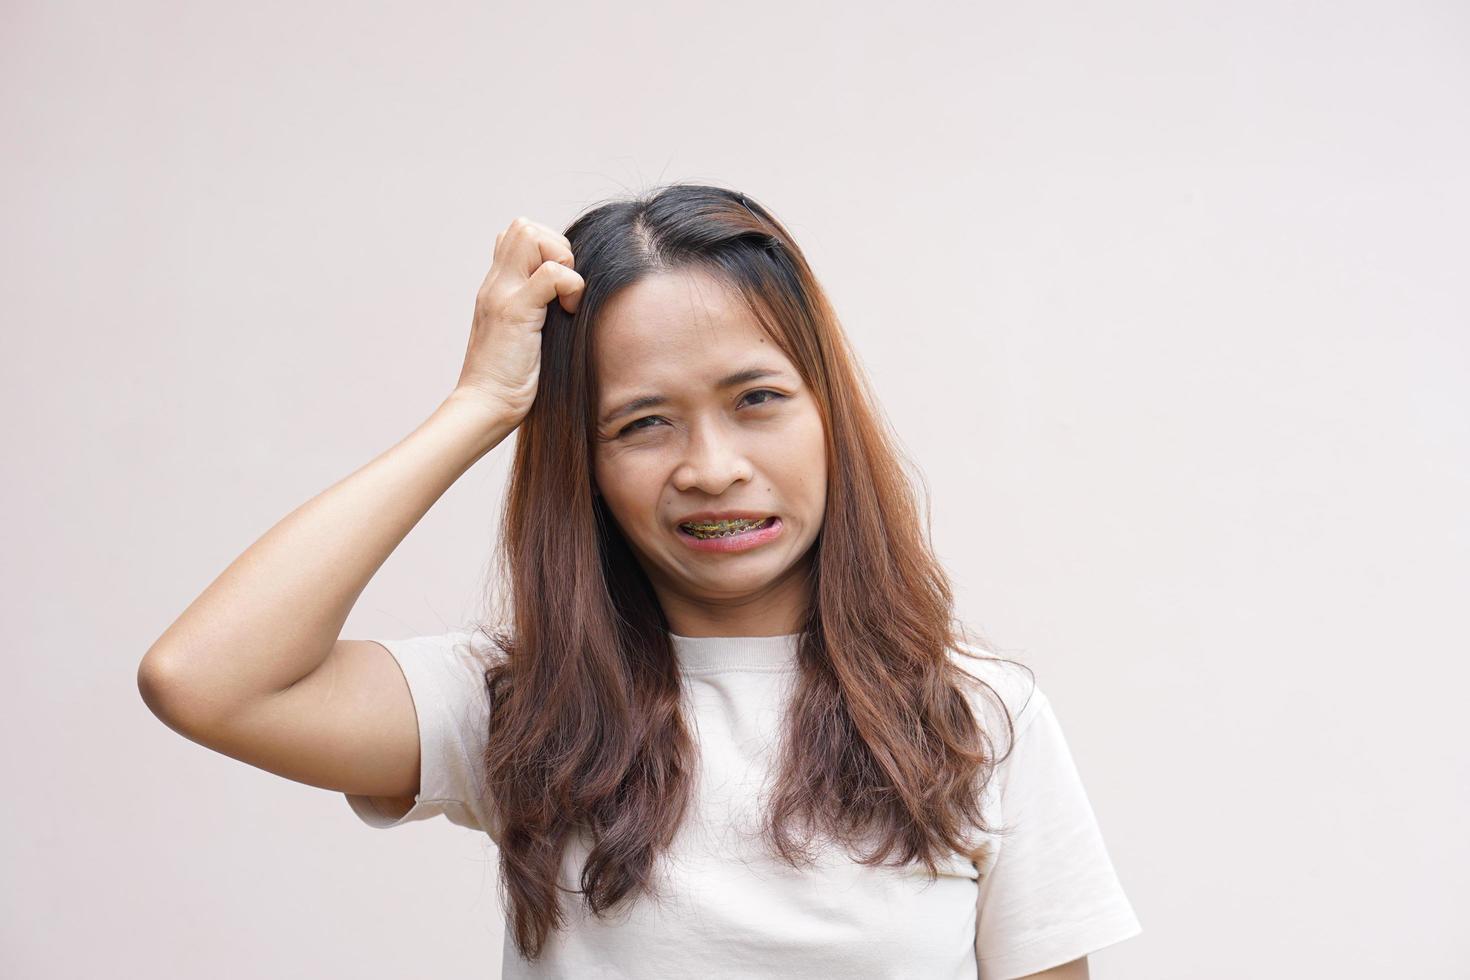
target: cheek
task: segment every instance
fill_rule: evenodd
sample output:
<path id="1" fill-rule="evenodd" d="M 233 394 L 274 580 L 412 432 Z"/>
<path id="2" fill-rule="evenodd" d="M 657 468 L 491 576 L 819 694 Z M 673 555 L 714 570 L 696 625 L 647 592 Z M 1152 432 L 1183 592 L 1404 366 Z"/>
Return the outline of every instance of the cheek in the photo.
<path id="1" fill-rule="evenodd" d="M 825 512 L 827 484 L 826 437 L 820 415 L 813 410 L 783 429 L 778 450 L 766 457 L 784 502 L 793 512 L 802 514 L 806 523 L 820 524 Z"/>
<path id="2" fill-rule="evenodd" d="M 813 455 L 822 460 L 825 466 L 827 438 L 825 428 L 819 416 L 814 416 L 810 422 L 808 444 L 809 449 Z"/>
<path id="3" fill-rule="evenodd" d="M 660 483 L 656 473 L 645 463 L 641 465 L 634 455 L 599 455 L 593 462 L 593 477 L 602 496 L 616 516 L 635 516 L 642 511 L 647 511 L 656 500 Z"/>

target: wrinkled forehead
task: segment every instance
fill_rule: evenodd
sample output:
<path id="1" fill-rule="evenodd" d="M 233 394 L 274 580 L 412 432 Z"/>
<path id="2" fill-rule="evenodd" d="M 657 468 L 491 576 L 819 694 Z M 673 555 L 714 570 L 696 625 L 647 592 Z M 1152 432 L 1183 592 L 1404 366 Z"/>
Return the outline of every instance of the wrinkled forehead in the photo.
<path id="1" fill-rule="evenodd" d="M 736 289 L 701 270 L 682 270 L 649 276 L 627 287 L 610 299 L 600 312 L 592 332 L 591 349 L 597 386 L 604 399 L 612 399 L 625 390 L 656 384 L 666 386 L 702 384 L 743 365 L 746 360 L 762 359 L 788 369 L 792 367 Z"/>

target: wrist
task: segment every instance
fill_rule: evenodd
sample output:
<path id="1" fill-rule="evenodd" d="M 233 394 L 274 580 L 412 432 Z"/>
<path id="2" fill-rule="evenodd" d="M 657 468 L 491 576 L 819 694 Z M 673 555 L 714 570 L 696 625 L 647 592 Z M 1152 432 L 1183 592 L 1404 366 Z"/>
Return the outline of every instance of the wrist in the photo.
<path id="1" fill-rule="evenodd" d="M 509 409 L 487 398 L 456 389 L 439 405 L 434 414 L 459 427 L 463 427 L 480 446 L 482 453 L 488 452 L 501 442 L 519 425 L 519 421 Z"/>

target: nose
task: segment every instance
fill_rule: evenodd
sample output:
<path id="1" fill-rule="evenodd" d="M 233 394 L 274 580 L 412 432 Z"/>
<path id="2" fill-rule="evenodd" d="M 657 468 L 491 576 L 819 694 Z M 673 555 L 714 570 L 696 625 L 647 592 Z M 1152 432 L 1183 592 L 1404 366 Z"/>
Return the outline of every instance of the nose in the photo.
<path id="1" fill-rule="evenodd" d="M 689 441 L 685 458 L 676 469 L 673 482 L 680 491 L 698 490 L 711 496 L 719 495 L 734 482 L 753 480 L 753 466 L 737 439 L 717 424 L 696 425 Z"/>

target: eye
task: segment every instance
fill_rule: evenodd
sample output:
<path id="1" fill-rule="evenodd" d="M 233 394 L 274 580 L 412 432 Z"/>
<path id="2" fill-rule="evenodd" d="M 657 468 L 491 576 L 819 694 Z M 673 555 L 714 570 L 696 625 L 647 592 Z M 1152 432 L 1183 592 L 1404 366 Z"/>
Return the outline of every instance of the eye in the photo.
<path id="1" fill-rule="evenodd" d="M 755 404 L 766 404 L 773 400 L 785 399 L 787 396 L 781 393 L 768 389 L 758 389 L 748 393 L 747 397 L 759 394 L 767 394 L 773 396 L 772 399 L 767 399 Z"/>
<path id="2" fill-rule="evenodd" d="M 648 427 L 640 425 L 641 422 L 661 420 L 659 416 L 649 416 L 638 419 L 624 426 L 619 432 L 619 436 Z"/>
<path id="3" fill-rule="evenodd" d="M 618 433 L 618 437 L 653 427 L 652 425 L 644 426 L 643 422 L 664 422 L 661 416 L 646 416 L 633 421 L 622 428 Z M 751 403 L 756 406 L 768 404 L 773 401 L 786 399 L 788 396 L 770 389 L 757 389 L 747 393 L 743 398 L 742 401 L 756 395 L 768 394 L 772 397 Z"/>

